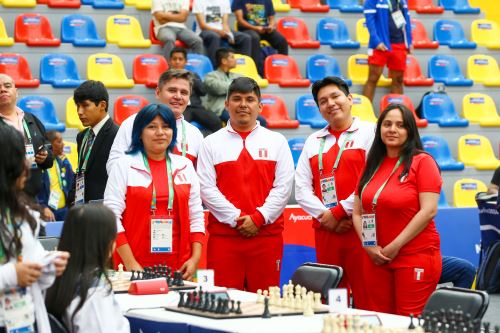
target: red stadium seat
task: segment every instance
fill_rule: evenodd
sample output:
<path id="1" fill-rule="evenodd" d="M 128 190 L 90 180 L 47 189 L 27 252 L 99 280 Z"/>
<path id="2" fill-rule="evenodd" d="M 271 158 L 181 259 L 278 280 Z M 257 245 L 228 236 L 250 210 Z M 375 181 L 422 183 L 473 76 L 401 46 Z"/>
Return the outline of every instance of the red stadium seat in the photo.
<path id="1" fill-rule="evenodd" d="M 299 121 L 290 119 L 286 106 L 283 100 L 276 96 L 264 94 L 261 99 L 261 103 L 263 104 L 263 108 L 261 114 L 266 120 L 269 128 L 299 128 Z"/>
<path id="2" fill-rule="evenodd" d="M 408 107 L 412 112 L 416 121 L 417 127 L 427 127 L 429 122 L 425 119 L 420 119 L 416 114 L 412 101 L 407 96 L 398 94 L 388 94 L 383 96 L 380 102 L 380 113 L 382 113 L 385 108 L 390 104 L 402 104 Z"/>
<path id="3" fill-rule="evenodd" d="M 16 86 L 21 88 L 28 87 L 37 87 L 41 84 L 38 79 L 34 79 L 30 70 L 29 64 L 25 58 L 19 54 L 0 53 L 0 73 L 6 74 L 12 77 L 14 81 Z"/>
<path id="4" fill-rule="evenodd" d="M 45 6 L 48 2 L 48 0 L 37 0 L 36 3 L 39 4 L 45 4 Z"/>
<path id="5" fill-rule="evenodd" d="M 135 57 L 133 64 L 133 78 L 136 84 L 144 84 L 150 88 L 156 88 L 159 76 L 169 68 L 168 64 L 164 57 L 159 55 L 153 54 L 142 54 Z"/>
<path id="6" fill-rule="evenodd" d="M 410 10 L 415 10 L 417 13 L 422 14 L 442 14 L 444 11 L 444 7 L 438 6 L 434 6 L 433 1 L 434 0 L 408 0 L 408 6 Z"/>
<path id="7" fill-rule="evenodd" d="M 48 0 L 47 5 L 51 8 L 80 8 L 81 4 L 80 0 Z"/>
<path id="8" fill-rule="evenodd" d="M 266 79 L 271 83 L 276 83 L 283 87 L 308 87 L 310 84 L 310 80 L 304 79 L 301 75 L 297 64 L 293 58 L 289 56 L 279 54 L 275 54 L 267 57 L 265 61 L 265 70 L 264 68 Z"/>
<path id="9" fill-rule="evenodd" d="M 115 123 L 119 125 L 126 119 L 130 116 L 137 113 L 145 106 L 149 104 L 149 101 L 143 97 L 138 95 L 125 95 L 117 98 L 114 104 L 114 111 L 113 116 Z"/>
<path id="10" fill-rule="evenodd" d="M 411 19 L 412 31 L 412 35 L 413 45 L 415 49 L 420 49 L 425 48 L 434 49 L 439 47 L 439 43 L 437 41 L 433 41 L 429 39 L 427 32 L 421 21 L 415 19 Z"/>
<path id="11" fill-rule="evenodd" d="M 319 0 L 288 0 L 288 2 L 292 8 L 300 9 L 301 11 L 306 12 L 329 12 L 330 8 L 328 5 L 322 5 Z"/>
<path id="12" fill-rule="evenodd" d="M 277 23 L 277 29 L 286 39 L 289 45 L 293 48 L 320 48 L 320 42 L 311 40 L 307 27 L 304 21 L 300 19 L 292 17 L 284 17 L 279 19 Z"/>
<path id="13" fill-rule="evenodd" d="M 154 31 L 154 24 L 153 20 L 150 21 L 149 32 L 149 37 L 151 41 L 152 44 L 161 45 L 163 45 L 163 43 L 159 40 L 156 38 Z M 179 40 L 176 40 L 175 45 L 177 47 L 188 48 L 186 44 L 183 42 Z"/>
<path id="14" fill-rule="evenodd" d="M 404 74 L 404 84 L 407 86 L 432 86 L 434 83 L 434 79 L 425 77 L 422 73 L 418 60 L 412 55 L 407 55 L 406 68 Z"/>
<path id="15" fill-rule="evenodd" d="M 15 41 L 25 43 L 29 46 L 59 46 L 61 43 L 60 39 L 54 38 L 49 20 L 45 16 L 34 13 L 25 13 L 18 16 L 15 21 L 14 34 Z"/>

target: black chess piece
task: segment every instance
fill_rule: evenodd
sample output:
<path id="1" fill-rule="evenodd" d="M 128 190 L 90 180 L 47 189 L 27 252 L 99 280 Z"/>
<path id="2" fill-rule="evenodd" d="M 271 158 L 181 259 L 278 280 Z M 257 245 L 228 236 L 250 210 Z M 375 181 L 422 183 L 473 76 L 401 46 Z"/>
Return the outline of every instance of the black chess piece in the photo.
<path id="1" fill-rule="evenodd" d="M 201 310 L 202 311 L 204 312 L 209 311 L 210 307 L 210 294 L 207 292 L 205 292 L 204 297 L 204 302 L 203 306 Z"/>
<path id="2" fill-rule="evenodd" d="M 196 309 L 201 310 L 203 308 L 204 294 L 203 290 L 201 288 L 200 286 L 198 301 Z"/>
<path id="3" fill-rule="evenodd" d="M 135 271 L 133 270 L 132 269 L 131 274 L 130 281 L 134 281 L 136 279 L 135 275 Z"/>
<path id="4" fill-rule="evenodd" d="M 176 272 L 177 276 L 178 276 L 176 285 L 179 286 L 184 286 L 184 283 L 182 277 L 182 272 L 178 271 Z"/>
<path id="5" fill-rule="evenodd" d="M 224 301 L 223 299 L 223 304 L 222 313 L 224 314 L 228 314 L 230 311 L 228 304 L 229 306 L 229 301 L 230 300 L 226 299 Z"/>
<path id="6" fill-rule="evenodd" d="M 238 300 L 237 303 L 237 309 L 235 311 L 236 314 L 242 314 L 242 311 L 240 305 L 241 305 L 241 301 Z"/>
<path id="7" fill-rule="evenodd" d="M 265 297 L 264 302 L 264 311 L 261 317 L 264 318 L 271 318 L 271 314 L 269 310 L 269 298 L 267 297 Z"/>
<path id="8" fill-rule="evenodd" d="M 500 326 L 496 325 L 494 327 L 494 332 L 496 333 L 500 333 Z"/>
<path id="9" fill-rule="evenodd" d="M 485 333 L 489 333 L 490 331 L 490 323 L 488 322 L 483 322 L 483 326 L 484 330 Z"/>
<path id="10" fill-rule="evenodd" d="M 183 292 L 181 292 L 179 293 L 180 297 L 178 305 L 178 308 L 182 308 L 183 307 L 185 302 L 184 299 L 185 293 Z"/>
<path id="11" fill-rule="evenodd" d="M 197 305 L 197 292 L 196 290 L 192 292 L 192 298 L 191 307 L 189 308 L 194 309 L 195 309 Z"/>
<path id="12" fill-rule="evenodd" d="M 215 312 L 215 313 L 219 314 L 222 313 L 222 300 L 221 298 L 217 298 L 217 306 Z"/>
<path id="13" fill-rule="evenodd" d="M 408 328 L 410 330 L 414 330 L 416 328 L 413 321 L 414 317 L 414 315 L 412 314 L 410 314 L 410 324 Z"/>
<path id="14" fill-rule="evenodd" d="M 231 307 L 229 311 L 231 312 L 229 313 L 234 313 L 236 310 L 234 306 L 235 302 L 234 300 L 231 300 Z"/>
<path id="15" fill-rule="evenodd" d="M 212 294 L 210 296 L 211 303 L 210 301 L 210 306 L 209 311 L 213 313 L 214 313 L 216 309 L 216 305 L 215 296 L 216 295 Z"/>

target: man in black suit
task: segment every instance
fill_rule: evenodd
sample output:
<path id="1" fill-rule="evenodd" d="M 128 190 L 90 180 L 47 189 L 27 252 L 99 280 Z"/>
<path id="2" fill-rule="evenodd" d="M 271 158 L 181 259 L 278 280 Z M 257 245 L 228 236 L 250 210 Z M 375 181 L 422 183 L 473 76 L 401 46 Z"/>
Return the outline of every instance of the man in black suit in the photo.
<path id="1" fill-rule="evenodd" d="M 108 177 L 106 170 L 106 163 L 108 159 L 110 150 L 119 127 L 113 121 L 107 113 L 109 97 L 107 91 L 102 82 L 89 80 L 81 84 L 74 92 L 74 100 L 77 107 L 78 115 L 82 124 L 88 128 L 81 132 L 77 135 L 78 165 L 75 181 L 69 196 L 71 203 L 77 205 L 89 202 L 102 200 Z"/>

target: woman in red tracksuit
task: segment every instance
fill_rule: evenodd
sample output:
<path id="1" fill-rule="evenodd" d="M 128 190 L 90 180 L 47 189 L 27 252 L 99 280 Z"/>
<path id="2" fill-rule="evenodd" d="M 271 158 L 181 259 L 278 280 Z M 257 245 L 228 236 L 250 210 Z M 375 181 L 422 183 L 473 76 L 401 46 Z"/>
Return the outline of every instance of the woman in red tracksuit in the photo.
<path id="1" fill-rule="evenodd" d="M 367 254 L 363 261 L 364 278 L 369 305 L 369 310 L 405 315 L 421 313 L 428 298 L 435 289 L 441 273 L 440 239 L 434 223 L 442 181 L 439 169 L 433 158 L 423 150 L 413 115 L 409 109 L 402 105 L 391 104 L 383 112 L 378 120 L 374 142 L 368 156 L 366 167 L 360 178 L 356 193 L 353 215 L 353 222 Z"/>

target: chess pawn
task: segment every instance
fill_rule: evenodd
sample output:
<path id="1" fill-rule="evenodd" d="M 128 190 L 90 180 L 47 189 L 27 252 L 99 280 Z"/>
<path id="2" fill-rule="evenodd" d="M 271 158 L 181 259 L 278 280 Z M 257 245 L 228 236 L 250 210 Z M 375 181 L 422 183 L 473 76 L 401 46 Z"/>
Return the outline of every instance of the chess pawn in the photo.
<path id="1" fill-rule="evenodd" d="M 295 297 L 295 308 L 298 309 L 302 309 L 303 305 L 302 299 L 301 298 L 299 294 L 298 293 Z"/>
<path id="2" fill-rule="evenodd" d="M 300 292 L 302 299 L 305 299 L 307 294 L 307 289 L 304 287 L 301 288 L 301 294 Z"/>
<path id="3" fill-rule="evenodd" d="M 268 290 L 264 290 L 263 292 L 264 300 L 267 296 L 268 298 L 269 292 L 268 294 Z"/>
<path id="4" fill-rule="evenodd" d="M 311 302 L 307 299 L 306 298 L 305 303 L 303 315 L 306 316 L 313 316 L 314 314 L 314 313 Z"/>
<path id="5" fill-rule="evenodd" d="M 326 315 L 324 316 L 323 317 L 323 327 L 321 333 L 332 333 L 331 326 L 331 319 L 332 319 L 330 315 Z"/>
<path id="6" fill-rule="evenodd" d="M 290 297 L 288 303 L 288 307 L 292 309 L 295 309 L 295 299 L 292 297 Z"/>
<path id="7" fill-rule="evenodd" d="M 296 296 L 301 294 L 302 287 L 298 284 L 295 286 L 295 294 Z"/>
<path id="8" fill-rule="evenodd" d="M 317 309 L 321 308 L 322 303 L 321 302 L 321 294 L 319 293 L 314 293 L 313 297 L 314 299 L 314 308 Z"/>
<path id="9" fill-rule="evenodd" d="M 262 303 L 264 302 L 264 298 L 262 294 L 262 290 L 260 289 L 258 289 L 257 292 L 257 299 L 256 303 Z"/>

